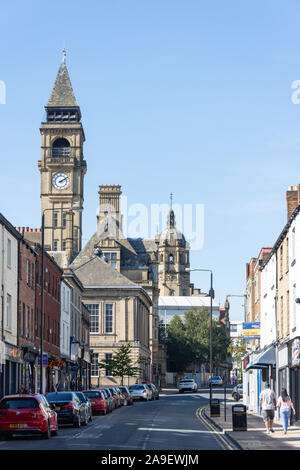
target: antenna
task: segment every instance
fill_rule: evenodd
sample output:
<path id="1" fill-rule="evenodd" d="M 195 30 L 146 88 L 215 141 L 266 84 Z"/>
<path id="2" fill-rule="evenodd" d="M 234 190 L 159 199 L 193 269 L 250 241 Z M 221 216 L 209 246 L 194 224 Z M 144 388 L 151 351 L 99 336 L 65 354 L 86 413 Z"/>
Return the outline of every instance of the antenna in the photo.
<path id="1" fill-rule="evenodd" d="M 63 55 L 62 62 L 64 65 L 66 62 L 66 50 L 64 46 L 62 53 L 63 51 Z"/>

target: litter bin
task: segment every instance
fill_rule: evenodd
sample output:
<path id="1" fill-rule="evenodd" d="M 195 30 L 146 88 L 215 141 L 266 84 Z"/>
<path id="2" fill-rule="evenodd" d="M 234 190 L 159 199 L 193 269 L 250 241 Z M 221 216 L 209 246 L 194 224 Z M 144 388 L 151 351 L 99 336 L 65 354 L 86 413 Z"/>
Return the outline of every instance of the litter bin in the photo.
<path id="1" fill-rule="evenodd" d="M 246 411 L 247 409 L 245 405 L 239 404 L 237 404 L 232 406 L 232 430 L 235 431 L 247 431 L 247 416 Z"/>
<path id="2" fill-rule="evenodd" d="M 210 405 L 210 416 L 213 417 L 219 417 L 220 415 L 220 400 L 218 399 L 212 399 Z"/>

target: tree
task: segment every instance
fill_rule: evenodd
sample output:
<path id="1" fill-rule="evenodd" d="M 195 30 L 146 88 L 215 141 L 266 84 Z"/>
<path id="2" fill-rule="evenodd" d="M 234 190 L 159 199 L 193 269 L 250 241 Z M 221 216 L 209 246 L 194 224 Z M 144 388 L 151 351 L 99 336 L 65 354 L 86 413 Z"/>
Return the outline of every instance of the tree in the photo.
<path id="1" fill-rule="evenodd" d="M 238 364 L 239 376 L 242 377 L 242 358 L 246 351 L 247 347 L 247 346 L 246 342 L 242 336 L 240 336 L 240 337 L 232 339 L 228 348 L 228 352 L 232 357 L 234 361 Z"/>
<path id="2" fill-rule="evenodd" d="M 210 360 L 210 312 L 206 307 L 185 312 L 183 320 L 177 315 L 174 316 L 167 328 L 167 332 L 166 345 L 169 362 L 174 364 L 177 372 L 183 372 L 190 363 L 196 363 L 199 367 L 201 363 L 208 364 Z M 223 327 L 218 321 L 212 320 L 213 355 L 213 366 L 216 367 L 226 360 L 229 340 Z"/>
<path id="3" fill-rule="evenodd" d="M 125 375 L 126 376 L 131 377 L 136 375 L 140 372 L 140 368 L 135 366 L 134 365 L 130 356 L 131 351 L 132 347 L 129 343 L 121 346 L 118 351 L 113 354 L 112 358 L 106 361 L 103 361 L 98 364 L 100 369 L 108 369 L 111 375 L 115 377 L 121 377 L 121 385 L 123 385 Z"/>

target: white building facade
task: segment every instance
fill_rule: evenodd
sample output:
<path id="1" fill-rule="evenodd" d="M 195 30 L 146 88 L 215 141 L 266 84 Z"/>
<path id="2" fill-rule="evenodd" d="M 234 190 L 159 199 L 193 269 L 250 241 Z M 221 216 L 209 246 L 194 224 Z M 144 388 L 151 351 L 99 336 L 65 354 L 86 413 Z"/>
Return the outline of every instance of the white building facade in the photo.
<path id="1" fill-rule="evenodd" d="M 0 396 L 16 392 L 19 386 L 18 380 L 21 361 L 21 353 L 18 347 L 18 338 L 17 334 L 18 322 L 18 288 L 19 242 L 21 236 L 0 212 L 0 290 L 1 294 L 0 313 Z"/>

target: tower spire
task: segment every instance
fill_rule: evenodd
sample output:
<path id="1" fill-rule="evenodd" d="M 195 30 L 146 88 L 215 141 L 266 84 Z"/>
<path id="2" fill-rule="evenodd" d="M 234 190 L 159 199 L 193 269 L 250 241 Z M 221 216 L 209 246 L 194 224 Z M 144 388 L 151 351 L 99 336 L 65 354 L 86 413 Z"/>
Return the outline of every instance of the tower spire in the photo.
<path id="1" fill-rule="evenodd" d="M 62 60 L 62 64 L 66 64 L 66 50 L 64 46 L 62 53 L 63 53 Z"/>

